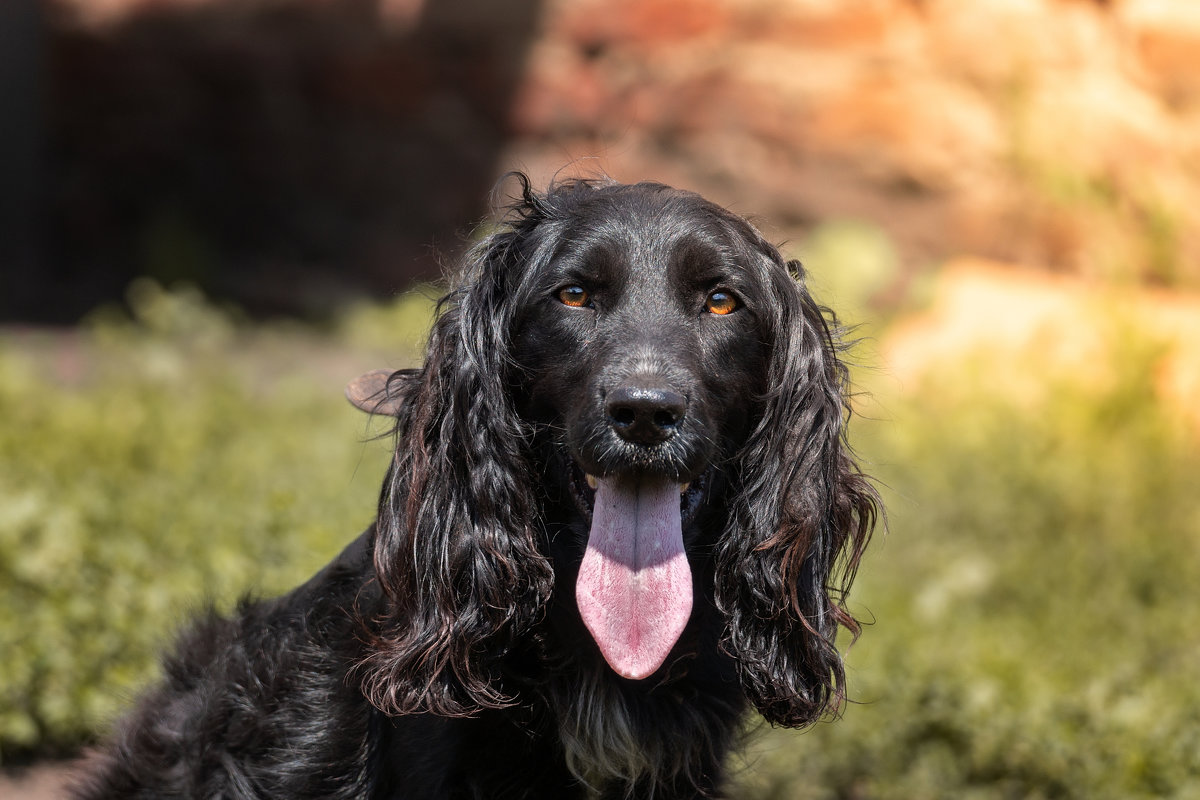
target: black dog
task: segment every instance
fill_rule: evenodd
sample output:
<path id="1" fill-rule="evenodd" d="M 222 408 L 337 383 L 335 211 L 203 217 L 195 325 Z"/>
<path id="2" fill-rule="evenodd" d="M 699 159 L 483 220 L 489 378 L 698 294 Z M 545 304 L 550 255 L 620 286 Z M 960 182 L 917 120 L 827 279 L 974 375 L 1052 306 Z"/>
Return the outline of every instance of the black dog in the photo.
<path id="1" fill-rule="evenodd" d="M 844 697 L 844 671 L 833 641 L 839 625 L 859 630 L 842 602 L 876 518 L 876 495 L 846 447 L 847 377 L 831 322 L 803 288 L 799 263 L 787 264 L 749 223 L 695 195 L 659 185 L 571 181 L 537 195 L 520 175 L 523 193 L 504 226 L 469 253 L 459 286 L 443 299 L 422 369 L 366 375 L 347 390 L 358 406 L 396 417 L 395 456 L 382 491 L 377 522 L 316 577 L 283 598 L 244 605 L 235 619 L 210 618 L 191 630 L 166 664 L 164 685 L 143 701 L 96 764 L 80 798 L 686 798 L 719 796 L 725 760 L 752 706 L 774 725 L 805 726 L 838 707 Z"/>

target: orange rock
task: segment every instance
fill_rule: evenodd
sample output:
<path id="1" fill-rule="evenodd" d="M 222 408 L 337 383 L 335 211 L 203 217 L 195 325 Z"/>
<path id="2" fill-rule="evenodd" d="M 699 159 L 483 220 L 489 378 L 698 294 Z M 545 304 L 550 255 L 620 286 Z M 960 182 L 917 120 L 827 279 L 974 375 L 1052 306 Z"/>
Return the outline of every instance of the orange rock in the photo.
<path id="1" fill-rule="evenodd" d="M 1047 376 L 1070 374 L 1084 384 L 1101 389 L 1113 378 L 1121 358 L 1129 355 L 1120 349 L 1125 333 L 1145 343 L 1163 348 L 1154 365 L 1154 394 L 1192 434 L 1200 436 L 1200 295 L 1097 284 L 1075 277 L 1048 274 L 975 259 L 961 259 L 946 265 L 937 278 L 931 309 L 896 325 L 882 341 L 883 368 L 904 390 L 951 364 L 960 366 L 969 361 L 986 375 L 989 388 L 1019 401 L 1037 402 L 1049 387 Z"/>

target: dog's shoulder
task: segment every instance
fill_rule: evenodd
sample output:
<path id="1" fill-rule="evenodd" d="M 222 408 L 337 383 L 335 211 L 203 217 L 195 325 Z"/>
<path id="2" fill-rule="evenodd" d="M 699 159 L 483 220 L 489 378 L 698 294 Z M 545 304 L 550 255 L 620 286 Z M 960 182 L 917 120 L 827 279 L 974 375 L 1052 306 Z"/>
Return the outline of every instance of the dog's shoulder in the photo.
<path id="1" fill-rule="evenodd" d="M 272 600 L 244 605 L 241 613 L 263 618 L 264 622 L 284 623 L 291 616 L 310 621 L 328 614 L 345 616 L 346 610 L 372 613 L 382 594 L 374 578 L 373 553 L 374 529 L 373 525 L 344 548 L 342 552 L 307 581 L 286 594 Z"/>
<path id="2" fill-rule="evenodd" d="M 163 662 L 163 679 L 123 723 L 108 752 L 100 756 L 78 798 L 189 796 L 357 797 L 364 791 L 368 713 L 364 713 L 365 702 L 347 679 L 364 648 L 363 621 L 374 613 L 371 575 L 370 534 L 368 530 L 307 582 L 281 597 L 264 600 L 244 599 L 231 615 L 208 610 L 185 629 Z"/>

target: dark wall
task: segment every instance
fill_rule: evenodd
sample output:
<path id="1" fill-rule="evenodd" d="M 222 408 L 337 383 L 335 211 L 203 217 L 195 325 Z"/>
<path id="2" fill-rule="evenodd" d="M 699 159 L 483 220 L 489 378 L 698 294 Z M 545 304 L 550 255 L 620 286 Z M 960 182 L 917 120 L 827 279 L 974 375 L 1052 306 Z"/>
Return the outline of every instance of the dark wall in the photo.
<path id="1" fill-rule="evenodd" d="M 386 295 L 441 272 L 435 250 L 452 256 L 483 214 L 508 130 L 509 108 L 537 22 L 538 0 L 498 3 L 487 0 L 428 0 L 414 19 L 386 18 L 374 0 L 255 2 L 215 0 L 194 8 L 150 8 L 106 26 L 84 25 L 57 9 L 47 16 L 43 150 L 46 157 L 43 181 L 23 183 L 45 222 L 38 260 L 25 265 L 15 291 L 0 302 L 5 320 L 71 321 L 99 303 L 119 298 L 133 277 L 146 274 L 166 282 L 184 279 L 260 313 L 321 313 L 342 299 L 367 293 Z M 38 79 L 26 60 L 26 83 Z"/>
<path id="2" fill-rule="evenodd" d="M 0 309 L 6 309 L 16 298 L 26 295 L 33 289 L 40 254 L 43 196 L 41 165 L 42 129 L 42 29 L 40 8 L 37 0 L 6 0 L 0 4 Z"/>

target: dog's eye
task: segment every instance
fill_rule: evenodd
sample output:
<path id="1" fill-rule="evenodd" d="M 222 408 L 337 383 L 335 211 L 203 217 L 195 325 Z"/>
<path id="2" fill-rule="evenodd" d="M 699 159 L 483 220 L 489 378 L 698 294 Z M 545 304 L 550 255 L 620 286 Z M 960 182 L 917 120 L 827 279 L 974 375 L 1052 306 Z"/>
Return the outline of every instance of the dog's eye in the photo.
<path id="1" fill-rule="evenodd" d="M 565 305 L 572 307 L 583 307 L 587 306 L 590 300 L 590 294 L 583 288 L 577 285 L 571 285 L 559 290 L 557 296 L 558 300 Z"/>
<path id="2" fill-rule="evenodd" d="M 717 290 L 712 292 L 706 297 L 705 310 L 709 313 L 717 315 L 726 315 L 736 310 L 740 305 L 738 299 L 730 292 L 723 290 Z"/>

